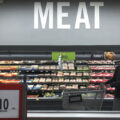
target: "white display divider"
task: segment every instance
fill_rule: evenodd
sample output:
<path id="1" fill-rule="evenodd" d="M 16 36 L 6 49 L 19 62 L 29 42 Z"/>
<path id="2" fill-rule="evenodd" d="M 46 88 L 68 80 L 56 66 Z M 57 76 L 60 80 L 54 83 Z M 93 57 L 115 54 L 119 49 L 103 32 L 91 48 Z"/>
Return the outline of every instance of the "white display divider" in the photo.
<path id="1" fill-rule="evenodd" d="M 54 111 L 50 110 L 52 111 L 41 111 L 38 110 L 34 111 L 28 111 L 28 112 L 27 116 L 28 120 L 41 120 L 39 119 L 44 120 L 120 120 L 120 112 L 118 111 L 111 112 L 109 111 L 87 111 L 89 112 L 85 111 L 87 112 L 83 111 L 75 111 L 77 110 L 69 111 L 53 110 Z"/>
<path id="2" fill-rule="evenodd" d="M 26 120 L 27 116 L 26 103 L 26 88 L 24 84 L 0 84 L 0 120 Z"/>

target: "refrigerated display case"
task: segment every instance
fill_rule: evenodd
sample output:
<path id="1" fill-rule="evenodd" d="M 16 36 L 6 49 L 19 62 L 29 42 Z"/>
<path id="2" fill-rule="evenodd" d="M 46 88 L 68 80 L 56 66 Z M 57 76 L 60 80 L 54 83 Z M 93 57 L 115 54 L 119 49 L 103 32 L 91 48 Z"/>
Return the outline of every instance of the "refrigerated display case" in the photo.
<path id="1" fill-rule="evenodd" d="M 102 84 L 103 84 L 112 78 L 114 73 L 115 67 L 116 66 L 115 61 L 105 60 L 104 59 L 104 52 L 94 53 L 96 52 L 86 52 L 82 51 L 84 52 L 76 52 L 76 59 L 74 60 L 66 60 L 62 61 L 62 69 L 59 68 L 58 61 L 56 60 L 52 60 L 52 52 L 43 52 L 40 54 L 15 54 L 6 56 L 1 54 L 0 59 L 0 82 L 1 84 L 6 83 L 17 83 L 26 82 L 27 86 L 27 99 L 28 109 L 31 110 L 64 110 L 63 105 L 62 107 L 63 101 L 63 92 L 66 90 L 70 91 L 74 91 L 78 90 L 81 91 L 85 89 L 96 90 L 98 89 L 102 82 Z M 104 101 L 101 110 L 112 110 L 112 104 L 114 97 L 114 92 L 115 88 L 114 88 L 108 87 L 110 88 L 105 88 L 106 92 L 104 97 Z M 119 59 L 119 52 L 117 52 L 116 55 L 116 59 Z"/>

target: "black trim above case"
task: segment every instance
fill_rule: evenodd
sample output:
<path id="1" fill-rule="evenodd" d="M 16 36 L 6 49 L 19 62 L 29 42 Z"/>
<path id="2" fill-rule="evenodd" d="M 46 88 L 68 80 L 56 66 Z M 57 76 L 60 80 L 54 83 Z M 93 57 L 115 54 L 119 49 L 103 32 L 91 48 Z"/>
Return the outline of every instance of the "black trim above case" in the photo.
<path id="1" fill-rule="evenodd" d="M 82 52 L 80 51 L 90 52 L 105 51 L 120 51 L 120 45 L 106 45 L 102 46 L 104 45 L 90 46 L 48 46 L 50 45 L 46 46 L 4 46 L 0 45 L 0 51 L 1 55 L 3 52 L 3 54 L 8 53 L 27 53 L 25 54 L 31 53 L 29 54 L 34 53 L 40 53 L 44 51 L 45 52 L 60 51 L 71 51 Z"/>

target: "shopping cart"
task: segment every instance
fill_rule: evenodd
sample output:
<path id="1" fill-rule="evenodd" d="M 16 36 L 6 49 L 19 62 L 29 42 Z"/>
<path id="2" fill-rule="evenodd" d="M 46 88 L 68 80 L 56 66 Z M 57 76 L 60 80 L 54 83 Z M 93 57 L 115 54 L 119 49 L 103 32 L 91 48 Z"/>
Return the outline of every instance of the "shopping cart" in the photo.
<path id="1" fill-rule="evenodd" d="M 63 109 L 68 110 L 101 110 L 104 98 L 105 90 L 104 91 L 104 86 L 102 83 L 97 90 L 86 89 L 82 90 L 65 90 L 63 93 Z"/>

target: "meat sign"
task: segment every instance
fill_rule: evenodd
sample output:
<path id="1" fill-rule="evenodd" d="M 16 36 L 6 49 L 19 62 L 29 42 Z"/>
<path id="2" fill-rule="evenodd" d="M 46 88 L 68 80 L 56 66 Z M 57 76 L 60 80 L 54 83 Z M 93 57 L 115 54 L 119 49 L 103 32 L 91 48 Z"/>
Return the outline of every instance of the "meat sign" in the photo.
<path id="1" fill-rule="evenodd" d="M 88 13 L 87 8 L 86 2 L 79 2 L 76 18 L 74 26 L 71 26 L 70 23 L 66 23 L 66 24 L 63 23 L 63 19 L 64 19 L 68 17 L 69 17 L 69 11 L 65 12 L 62 11 L 65 9 L 65 8 L 70 7 L 70 2 L 57 2 L 57 29 L 69 29 L 73 28 L 76 29 L 80 29 L 80 25 L 83 24 L 84 24 L 86 29 L 90 29 L 91 27 Z M 46 2 L 46 7 L 44 13 L 43 12 L 42 6 L 41 2 L 35 2 L 34 5 L 34 29 L 39 29 L 39 22 L 41 23 L 42 29 L 45 29 L 46 28 L 46 24 L 49 17 L 49 21 L 48 23 L 49 29 L 53 29 L 54 27 L 54 3 L 52 2 Z M 99 29 L 100 27 L 100 8 L 104 6 L 104 2 L 90 2 L 89 5 L 90 7 L 94 7 L 94 29 Z M 39 19 L 40 17 L 40 21 Z"/>

